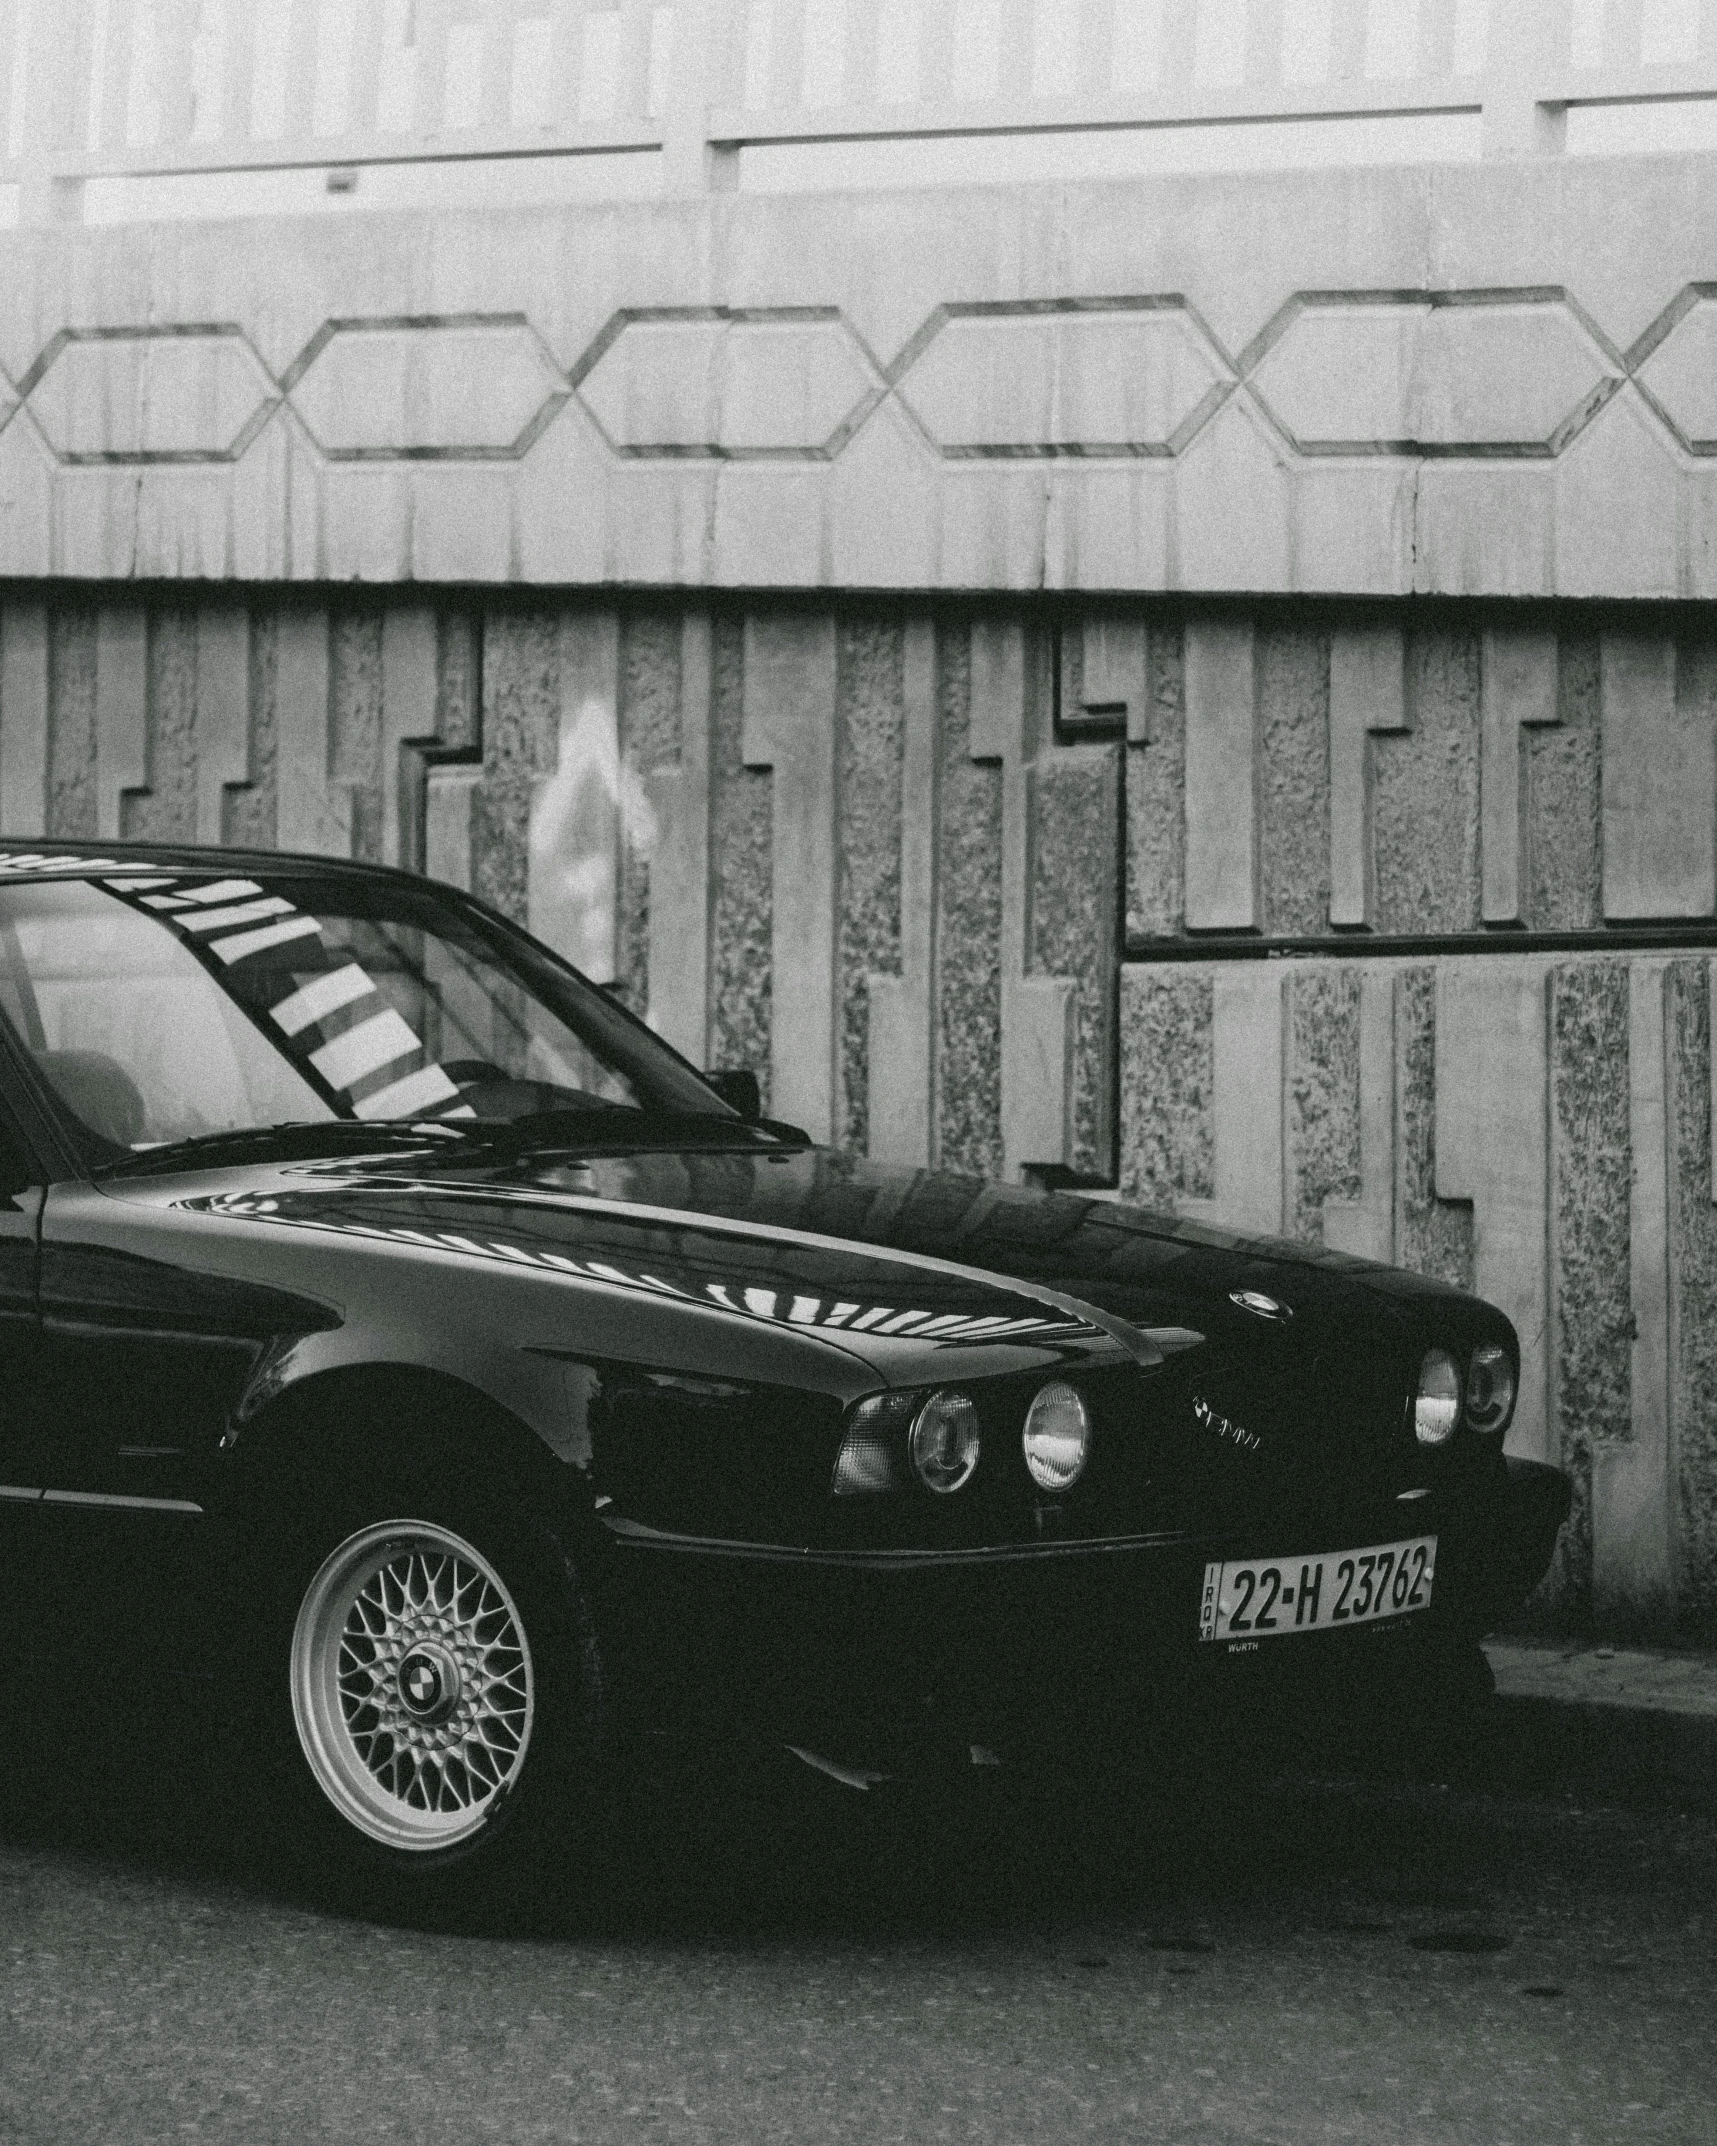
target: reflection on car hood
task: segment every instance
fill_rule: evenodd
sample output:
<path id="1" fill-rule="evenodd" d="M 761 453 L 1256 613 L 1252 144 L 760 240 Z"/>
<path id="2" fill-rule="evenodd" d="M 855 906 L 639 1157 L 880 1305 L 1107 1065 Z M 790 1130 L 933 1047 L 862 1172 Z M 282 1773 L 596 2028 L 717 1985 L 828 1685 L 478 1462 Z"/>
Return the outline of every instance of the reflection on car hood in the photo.
<path id="1" fill-rule="evenodd" d="M 1377 1329 L 1408 1313 L 1412 1300 L 1454 1296 L 1442 1285 L 1313 1248 L 1243 1237 L 1105 1200 L 878 1165 L 826 1150 L 796 1149 L 533 1157 L 507 1162 L 444 1153 L 335 1160 L 222 1172 L 226 1189 L 214 1194 L 161 1185 L 150 1193 L 199 1211 L 369 1236 L 537 1266 L 825 1333 L 849 1346 L 886 1338 L 942 1344 L 1110 1337 L 1143 1362 L 1221 1333 L 1254 1342 L 1270 1319 L 1303 1349 L 1349 1326 L 1357 1310 Z"/>

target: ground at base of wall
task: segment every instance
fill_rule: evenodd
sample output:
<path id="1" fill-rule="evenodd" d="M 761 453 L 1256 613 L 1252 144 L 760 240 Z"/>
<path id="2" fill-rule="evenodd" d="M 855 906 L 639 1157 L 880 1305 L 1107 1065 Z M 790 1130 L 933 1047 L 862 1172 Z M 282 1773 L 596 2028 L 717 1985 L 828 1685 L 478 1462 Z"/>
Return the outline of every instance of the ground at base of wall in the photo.
<path id="1" fill-rule="evenodd" d="M 1494 1766 L 1509 1785 L 1528 1786 L 1552 1782 L 1626 1800 L 1677 1800 L 1717 1806 L 1717 1651 L 1627 1648 L 1577 1642 L 1510 1638 L 1488 1641 L 1485 1650 L 1496 1678 L 1499 1726 L 1494 1748 Z"/>

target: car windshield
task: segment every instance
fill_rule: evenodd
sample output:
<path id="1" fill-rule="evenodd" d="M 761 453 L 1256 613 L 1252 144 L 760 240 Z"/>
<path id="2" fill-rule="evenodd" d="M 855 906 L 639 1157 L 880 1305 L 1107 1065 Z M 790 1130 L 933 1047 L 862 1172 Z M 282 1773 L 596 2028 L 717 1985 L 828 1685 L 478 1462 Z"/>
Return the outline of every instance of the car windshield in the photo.
<path id="1" fill-rule="evenodd" d="M 734 1127 L 735 1115 L 688 1067 L 602 991 L 565 970 L 530 942 L 429 886 L 361 875 L 139 872 L 0 886 L 0 1012 L 72 1118 L 107 1156 L 278 1127 L 441 1119 L 451 1126 L 566 1118 L 619 1130 L 655 1119 L 701 1118 Z"/>

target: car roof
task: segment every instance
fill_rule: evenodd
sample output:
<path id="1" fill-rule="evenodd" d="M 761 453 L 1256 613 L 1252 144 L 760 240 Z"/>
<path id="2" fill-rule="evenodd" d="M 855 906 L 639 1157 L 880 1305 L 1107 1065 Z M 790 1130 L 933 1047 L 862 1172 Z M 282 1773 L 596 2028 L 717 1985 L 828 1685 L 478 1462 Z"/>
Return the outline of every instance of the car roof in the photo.
<path id="1" fill-rule="evenodd" d="M 0 885 L 10 878 L 82 878 L 145 870 L 231 875 L 236 872 L 266 874 L 287 871 L 334 877 L 355 875 L 425 884 L 422 876 L 377 863 L 310 853 L 191 844 L 118 841 L 109 843 L 14 836 L 0 839 Z"/>

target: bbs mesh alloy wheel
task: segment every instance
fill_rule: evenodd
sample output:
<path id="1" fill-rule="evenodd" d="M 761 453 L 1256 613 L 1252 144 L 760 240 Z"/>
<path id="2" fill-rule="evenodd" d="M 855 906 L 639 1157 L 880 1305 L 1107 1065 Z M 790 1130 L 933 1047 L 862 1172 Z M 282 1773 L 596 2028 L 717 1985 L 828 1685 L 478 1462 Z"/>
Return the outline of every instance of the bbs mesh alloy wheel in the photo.
<path id="1" fill-rule="evenodd" d="M 291 1698 L 299 1744 L 316 1785 L 344 1819 L 372 1840 L 409 1857 L 456 1848 L 483 1832 L 519 1780 L 531 1748 L 539 1701 L 538 1676 L 524 1617 L 501 1575 L 481 1550 L 446 1526 L 418 1519 L 391 1519 L 363 1527 L 338 1544 L 312 1577 L 298 1608 L 290 1646 Z"/>

